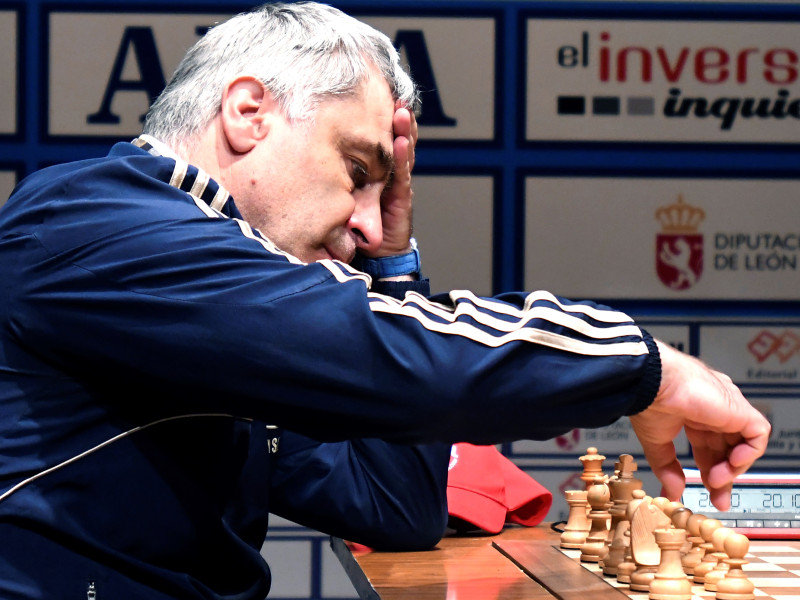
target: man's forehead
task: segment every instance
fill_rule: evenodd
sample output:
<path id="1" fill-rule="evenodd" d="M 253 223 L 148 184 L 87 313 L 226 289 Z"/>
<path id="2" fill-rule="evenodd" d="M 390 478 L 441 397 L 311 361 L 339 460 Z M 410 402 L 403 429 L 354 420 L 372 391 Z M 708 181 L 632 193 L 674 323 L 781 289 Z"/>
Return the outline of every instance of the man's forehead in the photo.
<path id="1" fill-rule="evenodd" d="M 317 115 L 322 126 L 322 121 L 328 121 L 338 145 L 367 154 L 389 170 L 393 165 L 393 123 L 395 111 L 394 100 L 385 81 L 369 77 L 354 94 L 327 99 L 318 106 Z"/>

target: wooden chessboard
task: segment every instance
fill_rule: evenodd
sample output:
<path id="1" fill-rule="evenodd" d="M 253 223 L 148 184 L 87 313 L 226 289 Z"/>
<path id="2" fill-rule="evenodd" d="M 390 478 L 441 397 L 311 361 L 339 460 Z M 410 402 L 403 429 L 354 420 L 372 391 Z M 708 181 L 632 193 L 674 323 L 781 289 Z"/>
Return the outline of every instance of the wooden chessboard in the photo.
<path id="1" fill-rule="evenodd" d="M 564 550 L 559 548 L 557 542 L 547 541 L 503 540 L 498 538 L 493 545 L 559 600 L 622 600 L 629 598 L 636 600 L 647 600 L 649 594 L 631 591 L 626 585 L 618 583 L 615 578 L 604 576 L 596 564 L 579 562 L 580 550 Z M 762 542 L 754 541 L 746 558 L 751 562 L 745 566 L 745 572 L 756 587 L 755 600 L 800 600 L 800 542 L 780 540 Z M 692 600 L 714 600 L 716 593 L 705 591 L 701 585 L 693 585 Z"/>

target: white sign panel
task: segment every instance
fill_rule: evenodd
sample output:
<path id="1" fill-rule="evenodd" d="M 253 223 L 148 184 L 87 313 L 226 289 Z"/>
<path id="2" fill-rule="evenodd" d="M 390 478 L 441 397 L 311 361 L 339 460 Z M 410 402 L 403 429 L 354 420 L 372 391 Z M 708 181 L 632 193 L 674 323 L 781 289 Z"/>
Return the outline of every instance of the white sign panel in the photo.
<path id="1" fill-rule="evenodd" d="M 800 22 L 624 20 L 530 19 L 527 24 L 526 138 L 531 141 L 564 140 L 683 142 L 739 142 L 800 143 Z"/>
<path id="2" fill-rule="evenodd" d="M 445 292 L 455 289 L 467 289 L 481 296 L 491 295 L 492 289 L 493 209 L 493 178 L 489 176 L 447 176 L 419 175 L 414 177 L 414 234 L 420 247 L 423 275 L 431 280 L 432 293 Z"/>
<path id="3" fill-rule="evenodd" d="M 423 90 L 432 88 L 433 96 L 423 96 L 422 114 L 435 112 L 435 124 L 424 126 L 432 118 L 426 115 L 421 121 L 420 139 L 477 140 L 492 140 L 495 136 L 495 65 L 496 53 L 495 18 L 445 17 L 416 18 L 412 17 L 379 18 L 375 17 L 363 17 L 364 21 L 383 32 L 399 47 L 413 77 Z M 428 59 L 434 81 L 425 81 Z"/>
<path id="4" fill-rule="evenodd" d="M 800 233 L 798 229 L 797 180 L 645 178 L 530 177 L 525 181 L 526 219 L 525 289 L 545 289 L 569 297 L 645 299 L 752 299 L 797 300 L 800 287 Z"/>
<path id="5" fill-rule="evenodd" d="M 159 93 L 187 50 L 200 36 L 199 31 L 225 19 L 230 15 L 199 14 L 54 12 L 50 16 L 48 135 L 104 136 L 137 135 L 141 130 L 143 116 L 149 108 L 151 97 Z"/>
<path id="6" fill-rule="evenodd" d="M 62 12 L 54 11 L 50 15 L 49 81 L 48 134 L 52 136 L 135 136 L 140 132 L 142 120 L 152 98 L 158 94 L 186 52 L 206 28 L 231 16 L 210 14 L 118 13 Z M 415 79 L 425 91 L 419 120 L 421 139 L 493 140 L 495 135 L 495 20 L 491 18 L 465 18 L 363 17 L 364 21 L 385 32 L 399 48 Z M 465 62 L 461 42 L 470 39 L 470 60 Z M 75 42 L 90 39 L 92 44 Z"/>
<path id="7" fill-rule="evenodd" d="M 775 326 L 777 325 L 747 326 L 722 325 L 718 326 L 702 325 L 700 329 L 700 342 L 699 355 L 706 362 L 729 375 L 737 384 L 778 385 L 800 386 L 800 325 Z"/>
<path id="8" fill-rule="evenodd" d="M 17 51 L 17 34 L 18 16 L 17 12 L 3 9 L 0 13 L 0 80 L 2 84 L 0 88 L 0 134 L 15 134 L 17 130 L 17 67 L 19 59 Z"/>
<path id="9" fill-rule="evenodd" d="M 16 174 L 14 171 L 0 170 L 0 207 L 4 204 L 11 193 L 17 182 L 16 179 Z"/>

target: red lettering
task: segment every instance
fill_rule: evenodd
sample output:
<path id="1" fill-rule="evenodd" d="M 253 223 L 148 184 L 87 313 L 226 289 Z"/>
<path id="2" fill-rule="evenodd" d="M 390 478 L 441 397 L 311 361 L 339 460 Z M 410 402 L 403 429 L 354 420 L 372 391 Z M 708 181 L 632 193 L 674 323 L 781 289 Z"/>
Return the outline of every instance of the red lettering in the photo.
<path id="1" fill-rule="evenodd" d="M 646 48 L 640 47 L 627 47 L 620 50 L 617 56 L 617 80 L 624 83 L 627 79 L 627 67 L 628 55 L 631 53 L 638 53 L 641 57 L 641 72 L 642 76 L 641 80 L 644 82 L 650 82 L 652 79 L 652 57 L 650 53 Z"/>
<path id="2" fill-rule="evenodd" d="M 679 80 L 689 54 L 689 49 L 685 47 L 681 48 L 681 50 L 674 65 L 671 64 L 667 55 L 663 47 L 657 47 L 656 53 L 667 81 L 671 82 L 675 82 Z"/>
<path id="3" fill-rule="evenodd" d="M 609 81 L 610 75 L 610 51 L 608 47 L 600 47 L 600 80 L 604 82 Z M 600 40 L 606 42 L 610 39 L 610 35 L 606 32 L 600 33 Z"/>
<path id="4" fill-rule="evenodd" d="M 798 54 L 794 50 L 788 49 L 772 49 L 765 53 L 764 62 L 766 67 L 764 70 L 764 78 L 767 82 L 779 85 L 784 85 L 794 83 L 798 77 Z M 782 56 L 785 60 L 781 61 Z"/>
<path id="5" fill-rule="evenodd" d="M 734 78 L 737 84 L 747 84 L 752 77 L 758 75 L 760 49 L 756 46 L 730 50 L 716 46 L 707 46 L 693 50 L 685 45 L 673 51 L 660 45 L 652 49 L 642 46 L 628 46 L 618 49 L 609 47 L 611 36 L 608 32 L 603 32 L 598 36 L 602 43 L 599 48 L 599 78 L 601 82 L 615 81 L 625 83 L 631 77 L 636 80 L 637 70 L 642 82 L 651 82 L 653 77 L 653 61 L 657 59 L 657 65 L 667 82 L 674 83 L 682 80 L 689 60 L 693 59 L 693 74 L 696 82 L 706 84 L 722 84 Z M 789 48 L 773 48 L 763 53 L 763 78 L 766 82 L 777 85 L 788 85 L 800 81 L 800 52 Z"/>
<path id="6" fill-rule="evenodd" d="M 726 67 L 729 61 L 729 55 L 724 49 L 717 47 L 707 47 L 699 50 L 695 56 L 695 76 L 698 81 L 704 83 L 721 83 L 727 80 L 729 73 Z"/>
<path id="7" fill-rule="evenodd" d="M 749 54 L 758 53 L 758 48 L 747 48 L 739 51 L 737 55 L 736 77 L 737 83 L 747 83 L 747 58 Z"/>

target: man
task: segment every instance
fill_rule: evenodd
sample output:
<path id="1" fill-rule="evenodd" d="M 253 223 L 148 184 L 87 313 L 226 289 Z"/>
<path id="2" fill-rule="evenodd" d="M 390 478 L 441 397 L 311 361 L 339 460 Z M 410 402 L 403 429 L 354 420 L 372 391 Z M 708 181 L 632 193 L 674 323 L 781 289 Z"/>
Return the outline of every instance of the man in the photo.
<path id="1" fill-rule="evenodd" d="M 670 497 L 678 496 L 684 484 L 672 441 L 683 426 L 714 502 L 724 509 L 732 480 L 764 452 L 770 427 L 726 377 L 652 339 L 624 314 L 592 303 L 570 301 L 542 292 L 481 299 L 463 291 L 429 299 L 410 235 L 416 94 L 387 38 L 333 9 L 315 4 L 265 6 L 212 29 L 188 54 L 148 116 L 143 137 L 114 147 L 108 157 L 49 168 L 24 180 L 0 213 L 1 308 L 0 359 L 0 595 L 5 598 L 264 598 L 270 574 L 258 555 L 269 510 L 321 530 L 376 546 L 410 548 L 431 546 L 444 529 L 447 449 L 454 440 L 484 443 L 554 436 L 573 427 L 599 427 L 629 414 L 651 465 Z"/>

